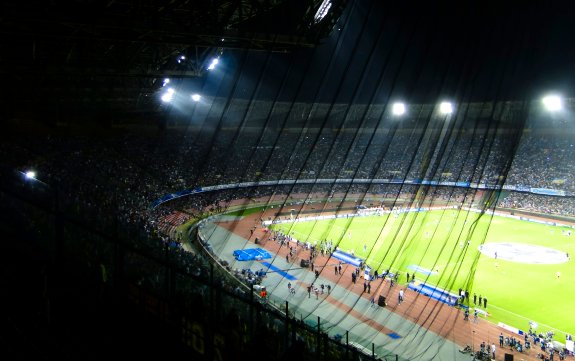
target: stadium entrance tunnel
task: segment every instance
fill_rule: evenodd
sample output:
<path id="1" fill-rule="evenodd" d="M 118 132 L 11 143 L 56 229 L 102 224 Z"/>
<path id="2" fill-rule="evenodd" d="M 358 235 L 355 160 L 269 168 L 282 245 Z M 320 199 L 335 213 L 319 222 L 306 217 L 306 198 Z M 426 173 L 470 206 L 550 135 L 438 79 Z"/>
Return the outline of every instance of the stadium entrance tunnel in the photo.
<path id="1" fill-rule="evenodd" d="M 535 264 L 557 264 L 567 262 L 569 258 L 566 252 L 542 246 L 518 243 L 487 243 L 479 247 L 479 251 L 483 254 L 489 257 L 498 259 L 520 263 Z"/>

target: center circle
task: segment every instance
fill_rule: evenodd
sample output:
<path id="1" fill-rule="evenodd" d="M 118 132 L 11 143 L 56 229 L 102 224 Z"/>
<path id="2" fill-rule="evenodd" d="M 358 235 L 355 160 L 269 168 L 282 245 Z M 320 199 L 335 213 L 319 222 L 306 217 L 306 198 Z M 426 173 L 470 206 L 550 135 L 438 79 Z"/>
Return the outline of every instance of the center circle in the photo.
<path id="1" fill-rule="evenodd" d="M 487 243 L 480 246 L 478 248 L 481 253 L 489 257 L 513 262 L 531 264 L 557 264 L 566 262 L 570 259 L 566 252 L 541 246 L 527 244 L 506 242 L 508 243 Z"/>

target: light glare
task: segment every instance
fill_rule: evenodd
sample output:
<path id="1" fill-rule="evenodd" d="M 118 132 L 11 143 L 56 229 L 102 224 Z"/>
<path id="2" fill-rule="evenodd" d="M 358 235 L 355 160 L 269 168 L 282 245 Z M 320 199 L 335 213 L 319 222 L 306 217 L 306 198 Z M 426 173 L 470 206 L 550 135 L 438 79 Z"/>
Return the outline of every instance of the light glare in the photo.
<path id="1" fill-rule="evenodd" d="M 25 177 L 28 179 L 35 179 L 36 177 L 36 173 L 33 171 L 28 171 L 25 173 Z"/>
<path id="2" fill-rule="evenodd" d="M 330 0 L 324 0 L 318 9 L 314 17 L 314 21 L 316 24 L 320 22 L 328 13 L 332 5 Z"/>
<path id="3" fill-rule="evenodd" d="M 199 94 L 195 94 L 191 95 L 192 100 L 197 102 L 198 101 L 202 98 L 201 97 Z"/>
<path id="4" fill-rule="evenodd" d="M 213 70 L 215 67 L 219 62 L 219 58 L 213 58 L 211 62 L 207 69 L 209 70 Z"/>
<path id="5" fill-rule="evenodd" d="M 161 96 L 161 100 L 166 103 L 167 103 L 171 102 L 175 93 L 175 90 L 172 88 L 168 88 L 166 92 Z"/>
<path id="6" fill-rule="evenodd" d="M 548 111 L 558 111 L 562 109 L 562 101 L 560 97 L 556 95 L 548 95 L 550 96 L 546 96 L 541 100 Z"/>
<path id="7" fill-rule="evenodd" d="M 395 115 L 403 115 L 405 112 L 406 111 L 404 103 L 394 103 L 392 109 L 392 113 Z"/>
<path id="8" fill-rule="evenodd" d="M 440 105 L 440 112 L 443 114 L 451 114 L 453 111 L 453 107 L 451 103 L 449 102 L 442 102 Z"/>

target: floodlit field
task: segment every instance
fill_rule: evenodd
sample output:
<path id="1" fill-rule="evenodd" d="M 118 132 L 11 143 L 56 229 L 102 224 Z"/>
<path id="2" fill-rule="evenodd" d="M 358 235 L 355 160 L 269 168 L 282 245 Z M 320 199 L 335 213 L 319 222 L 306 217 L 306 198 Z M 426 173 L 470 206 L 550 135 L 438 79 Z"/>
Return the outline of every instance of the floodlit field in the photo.
<path id="1" fill-rule="evenodd" d="M 439 286 L 457 292 L 459 288 L 468 289 L 472 303 L 474 293 L 487 298 L 488 320 L 495 323 L 501 322 L 525 331 L 529 330 L 529 320 L 538 323 L 538 331 L 555 330 L 557 340 L 565 340 L 565 333 L 575 334 L 575 313 L 572 308 L 575 297 L 575 264 L 566 256 L 575 254 L 575 229 L 532 222 L 468 211 L 459 211 L 451 209 L 429 211 L 308 221 L 304 222 L 276 224 L 271 227 L 304 242 L 318 244 L 323 241 L 331 241 L 341 250 L 366 260 L 366 264 L 380 273 L 388 269 L 400 273 L 399 283 L 406 283 L 406 273 L 412 274 L 414 269 L 418 269 L 416 280 Z"/>

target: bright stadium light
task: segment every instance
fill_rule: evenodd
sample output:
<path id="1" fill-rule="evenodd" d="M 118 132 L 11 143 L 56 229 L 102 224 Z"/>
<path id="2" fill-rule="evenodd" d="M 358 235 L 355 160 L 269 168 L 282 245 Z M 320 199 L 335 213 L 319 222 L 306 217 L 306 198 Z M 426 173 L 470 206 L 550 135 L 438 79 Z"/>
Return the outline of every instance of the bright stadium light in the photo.
<path id="1" fill-rule="evenodd" d="M 30 171 L 25 172 L 25 175 L 26 179 L 36 179 L 36 174 L 35 172 L 30 170 Z"/>
<path id="2" fill-rule="evenodd" d="M 562 109 L 562 98 L 556 95 L 548 95 L 543 98 L 542 101 L 544 105 L 547 110 L 553 112 L 558 111 Z"/>
<path id="3" fill-rule="evenodd" d="M 40 184 L 49 188 L 53 188 L 50 185 L 37 178 L 37 176 L 36 172 L 32 170 L 27 170 L 29 171 L 17 171 L 22 174 L 24 178 L 24 181 L 28 183 L 33 185 L 37 185 Z"/>
<path id="4" fill-rule="evenodd" d="M 161 97 L 161 100 L 166 103 L 167 103 L 171 102 L 175 93 L 175 91 L 173 88 L 169 88 Z"/>
<path id="5" fill-rule="evenodd" d="M 315 15 L 314 16 L 314 21 L 316 24 L 320 22 L 329 12 L 330 9 L 332 5 L 331 0 L 324 0 L 318 9 Z"/>
<path id="6" fill-rule="evenodd" d="M 192 100 L 196 102 L 200 101 L 201 97 L 199 94 L 196 93 L 191 95 Z"/>
<path id="7" fill-rule="evenodd" d="M 165 78 L 163 81 L 163 85 L 161 86 L 165 86 L 170 83 L 170 79 L 169 78 Z"/>
<path id="8" fill-rule="evenodd" d="M 162 95 L 161 100 L 166 103 L 167 103 L 171 102 L 172 98 L 172 94 L 168 93 L 166 93 Z"/>
<path id="9" fill-rule="evenodd" d="M 442 102 L 440 105 L 440 112 L 443 114 L 451 114 L 453 111 L 453 107 L 451 103 L 449 102 Z"/>
<path id="10" fill-rule="evenodd" d="M 219 58 L 213 58 L 211 62 L 207 69 L 209 70 L 213 70 L 215 67 L 219 62 Z"/>
<path id="11" fill-rule="evenodd" d="M 392 111 L 393 115 L 399 116 L 404 114 L 406 110 L 405 104 L 400 102 L 398 102 L 393 104 Z"/>

